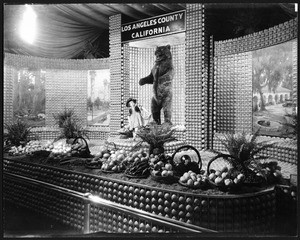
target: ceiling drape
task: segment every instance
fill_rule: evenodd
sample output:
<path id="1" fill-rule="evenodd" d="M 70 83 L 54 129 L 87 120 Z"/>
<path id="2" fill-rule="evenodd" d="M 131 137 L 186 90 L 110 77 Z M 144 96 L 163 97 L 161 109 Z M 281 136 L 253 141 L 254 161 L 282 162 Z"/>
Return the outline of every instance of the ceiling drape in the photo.
<path id="1" fill-rule="evenodd" d="M 83 53 L 86 46 L 92 46 L 88 43 L 94 43 L 95 41 L 108 43 L 108 34 L 109 16 L 120 13 L 133 20 L 139 19 L 152 16 L 158 13 L 165 13 L 161 9 L 163 4 L 156 4 L 157 6 L 150 4 L 32 4 L 31 6 L 37 15 L 37 34 L 35 44 L 29 44 L 20 39 L 18 27 L 25 9 L 25 5 L 5 5 L 4 8 L 4 51 L 12 53 L 42 57 L 53 58 L 62 58 L 67 59 L 74 58 Z M 184 5 L 175 4 L 170 6 L 168 11 L 183 9 Z"/>
<path id="2" fill-rule="evenodd" d="M 61 4 L 59 5 L 32 5 L 33 10 L 37 13 L 37 34 L 35 44 L 29 44 L 23 41 L 18 34 L 18 24 L 22 18 L 22 8 L 21 6 L 17 14 L 10 24 L 15 26 L 16 27 L 4 26 L 10 29 L 5 33 L 10 35 L 10 39 L 13 39 L 14 43 L 20 47 L 14 50 L 16 54 L 29 55 L 54 58 L 71 58 L 81 53 L 84 49 L 88 41 L 93 42 L 100 37 L 104 29 L 98 22 L 109 21 L 106 19 L 98 19 L 102 17 L 94 11 L 87 11 L 87 9 L 84 5 L 79 4 L 72 7 Z"/>
<path id="3" fill-rule="evenodd" d="M 180 10 L 186 9 L 186 3 L 140 3 L 112 4 L 108 3 L 70 4 L 49 4 L 30 4 L 37 15 L 37 33 L 36 40 L 33 44 L 29 44 L 22 40 L 19 34 L 19 27 L 22 16 L 26 8 L 25 5 L 14 5 L 4 4 L 4 24 L 3 26 L 4 52 L 41 57 L 58 59 L 85 58 L 92 47 L 97 58 L 105 57 L 109 57 L 109 17 L 116 14 L 122 14 L 122 22 L 125 23 Z M 206 4 L 206 15 L 210 21 L 209 34 L 214 36 L 214 40 L 222 40 L 238 37 L 234 31 L 236 26 L 232 23 L 232 19 L 236 17 L 237 13 L 242 12 L 249 13 L 249 8 L 253 8 L 257 11 L 261 24 L 257 27 L 257 31 L 262 30 L 286 21 L 297 16 L 294 10 L 294 4 L 273 3 L 271 4 L 251 4 L 214 3 L 210 4 Z"/>

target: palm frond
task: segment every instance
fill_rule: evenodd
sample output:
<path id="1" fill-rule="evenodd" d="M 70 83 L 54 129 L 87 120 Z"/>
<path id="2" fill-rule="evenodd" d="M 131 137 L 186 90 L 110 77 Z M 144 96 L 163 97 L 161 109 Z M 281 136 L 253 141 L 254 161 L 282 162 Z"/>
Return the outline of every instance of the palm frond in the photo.
<path id="1" fill-rule="evenodd" d="M 218 138 L 227 151 L 229 156 L 227 160 L 234 168 L 241 169 L 248 172 L 250 166 L 253 165 L 253 162 L 258 162 L 263 159 L 266 159 L 267 157 L 258 155 L 260 152 L 270 147 L 274 146 L 275 143 L 271 143 L 268 141 L 260 142 L 256 141 L 259 134 L 259 130 L 252 135 L 248 137 L 245 131 L 235 134 L 232 133 L 228 134 L 223 134 L 223 138 L 218 137 Z M 216 153 L 220 153 L 217 150 Z"/>
<path id="2" fill-rule="evenodd" d="M 175 140 L 173 136 L 175 130 L 170 128 L 172 127 L 171 126 L 165 125 L 160 125 L 153 123 L 150 124 L 142 127 L 138 130 L 137 135 L 137 136 L 141 138 L 143 142 L 147 142 L 150 145 L 157 146 L 162 145 L 167 142 Z"/>

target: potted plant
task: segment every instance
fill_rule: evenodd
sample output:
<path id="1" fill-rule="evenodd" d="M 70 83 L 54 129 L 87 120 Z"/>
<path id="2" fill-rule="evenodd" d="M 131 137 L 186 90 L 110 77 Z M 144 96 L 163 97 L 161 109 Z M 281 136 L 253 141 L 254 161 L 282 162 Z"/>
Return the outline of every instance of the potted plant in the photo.
<path id="1" fill-rule="evenodd" d="M 12 146 L 18 146 L 23 145 L 23 146 L 27 143 L 29 139 L 29 135 L 31 134 L 31 127 L 26 123 L 18 119 L 17 121 L 9 124 L 7 123 L 4 124 L 4 142 L 6 146 L 6 148 L 10 148 Z"/>
<path id="2" fill-rule="evenodd" d="M 140 128 L 137 133 L 137 136 L 141 138 L 142 140 L 137 145 L 141 144 L 143 142 L 147 142 L 149 145 L 149 155 L 153 154 L 156 155 L 163 153 L 164 153 L 164 143 L 176 140 L 176 139 L 173 135 L 175 131 L 170 124 L 166 123 L 161 124 L 163 125 L 159 125 L 155 122 L 153 122 L 149 124 Z"/>

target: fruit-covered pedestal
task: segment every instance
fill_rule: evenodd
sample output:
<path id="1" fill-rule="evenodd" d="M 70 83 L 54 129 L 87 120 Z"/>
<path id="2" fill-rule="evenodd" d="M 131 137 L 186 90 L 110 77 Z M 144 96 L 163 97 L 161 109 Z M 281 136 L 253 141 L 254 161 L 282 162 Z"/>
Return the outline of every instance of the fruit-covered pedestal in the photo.
<path id="1" fill-rule="evenodd" d="M 276 209 L 276 195 L 274 187 L 260 188 L 251 189 L 246 187 L 243 191 L 235 194 L 220 191 L 216 189 L 193 189 L 178 183 L 168 184 L 155 181 L 149 176 L 145 178 L 129 178 L 123 173 L 105 173 L 99 169 L 89 169 L 83 165 L 75 166 L 55 165 L 48 163 L 43 164 L 20 157 L 6 157 L 3 161 L 4 172 L 27 177 L 84 193 L 89 192 L 104 199 L 161 216 L 222 232 L 261 233 L 272 232 L 274 224 Z M 45 191 L 21 184 L 4 176 L 4 197 L 32 207 L 40 206 L 35 210 L 46 213 L 80 230 L 83 226 L 83 213 L 82 205 L 75 199 Z M 119 228 L 118 224 L 124 220 L 128 222 L 131 218 L 125 215 L 120 216 L 112 211 L 92 206 L 91 211 L 92 220 L 91 225 L 91 231 L 111 231 L 115 228 Z M 121 227 L 121 232 L 132 232 L 135 227 L 140 231 L 146 232 L 143 222 L 137 220 L 139 224 L 135 225 L 134 221 L 129 221 L 133 224 L 128 224 L 126 229 Z M 114 214 L 122 220 L 114 224 Z M 150 232 L 155 227 L 151 226 Z"/>

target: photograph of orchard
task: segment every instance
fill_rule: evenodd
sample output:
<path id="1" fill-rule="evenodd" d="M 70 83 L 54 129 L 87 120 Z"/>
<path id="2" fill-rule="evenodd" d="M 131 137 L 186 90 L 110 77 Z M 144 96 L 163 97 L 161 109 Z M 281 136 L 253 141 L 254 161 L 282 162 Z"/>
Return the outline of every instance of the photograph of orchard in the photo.
<path id="1" fill-rule="evenodd" d="M 14 120 L 19 119 L 25 122 L 30 126 L 34 127 L 39 126 L 45 126 L 45 71 L 41 70 L 23 68 L 18 71 L 14 78 L 13 95 L 13 110 Z"/>
<path id="2" fill-rule="evenodd" d="M 293 94 L 293 65 L 292 42 L 287 42 L 285 43 L 259 50 L 253 52 L 252 64 L 253 68 L 253 131 L 255 132 L 259 127 L 260 131 L 260 135 L 265 135 L 283 137 L 290 137 L 293 133 L 293 129 L 290 125 L 292 124 L 295 115 L 296 105 L 292 98 Z"/>
<path id="3" fill-rule="evenodd" d="M 110 73 L 109 69 L 104 69 L 102 70 L 92 70 L 88 71 L 88 83 L 87 89 L 88 93 L 87 104 L 87 117 L 88 125 L 109 125 L 110 116 L 109 112 L 110 96 Z"/>

